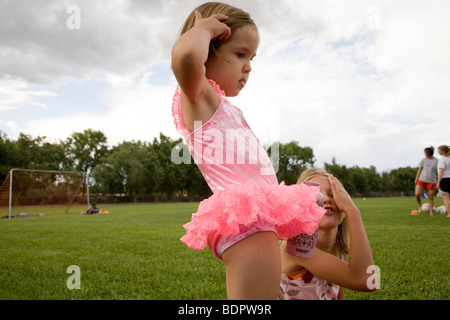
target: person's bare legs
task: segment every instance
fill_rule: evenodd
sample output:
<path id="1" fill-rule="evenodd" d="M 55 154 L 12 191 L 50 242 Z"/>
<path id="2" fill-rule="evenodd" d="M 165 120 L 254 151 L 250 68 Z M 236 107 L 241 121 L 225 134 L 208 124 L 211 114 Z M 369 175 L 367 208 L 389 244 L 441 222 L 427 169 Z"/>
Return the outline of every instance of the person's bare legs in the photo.
<path id="1" fill-rule="evenodd" d="M 281 257 L 276 234 L 272 232 L 258 232 L 242 240 L 231 247 L 223 253 L 222 258 L 225 264 L 226 270 L 227 295 L 229 300 L 276 300 L 278 295 L 281 276 Z"/>
<path id="2" fill-rule="evenodd" d="M 450 218 L 450 193 L 445 193 L 447 194 L 443 194 L 442 196 L 447 213 L 447 218 Z"/>
<path id="3" fill-rule="evenodd" d="M 418 185 L 416 185 L 415 190 L 415 197 L 419 205 L 418 213 L 422 212 L 421 199 L 421 194 L 424 189 L 422 186 Z"/>
<path id="4" fill-rule="evenodd" d="M 434 202 L 434 196 L 435 190 L 428 190 L 429 207 L 430 216 L 433 216 Z"/>

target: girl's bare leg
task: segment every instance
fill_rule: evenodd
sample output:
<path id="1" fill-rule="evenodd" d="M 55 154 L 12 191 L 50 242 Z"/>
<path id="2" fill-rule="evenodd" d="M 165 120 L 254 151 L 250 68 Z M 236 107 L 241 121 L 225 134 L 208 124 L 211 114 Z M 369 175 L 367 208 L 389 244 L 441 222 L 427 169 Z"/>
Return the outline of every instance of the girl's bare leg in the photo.
<path id="1" fill-rule="evenodd" d="M 281 276 L 281 257 L 276 234 L 272 232 L 258 232 L 237 243 L 224 252 L 222 256 L 226 269 L 226 278 L 228 299 L 233 300 L 276 300 L 278 295 Z"/>
<path id="2" fill-rule="evenodd" d="M 435 191 L 433 190 L 429 190 L 428 192 L 429 204 L 429 208 L 430 216 L 433 216 L 434 200 L 434 195 Z"/>
<path id="3" fill-rule="evenodd" d="M 444 205 L 446 209 L 447 213 L 447 217 L 450 218 L 450 193 L 449 193 L 442 195 L 442 196 L 444 203 Z"/>
<path id="4" fill-rule="evenodd" d="M 415 190 L 415 197 L 419 205 L 418 213 L 422 212 L 421 199 L 421 194 L 423 190 L 423 187 L 422 187 L 418 185 L 416 185 Z"/>

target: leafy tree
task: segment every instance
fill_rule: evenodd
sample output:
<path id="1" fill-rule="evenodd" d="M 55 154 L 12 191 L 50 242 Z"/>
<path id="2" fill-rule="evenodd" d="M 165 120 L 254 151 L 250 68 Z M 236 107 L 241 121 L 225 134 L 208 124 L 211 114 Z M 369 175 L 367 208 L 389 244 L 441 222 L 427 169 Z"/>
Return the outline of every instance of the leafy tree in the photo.
<path id="1" fill-rule="evenodd" d="M 183 154 L 184 163 L 172 163 L 172 154 L 178 152 L 182 148 L 185 153 L 187 149 L 181 139 L 173 140 L 161 133 L 152 143 L 137 141 L 123 142 L 109 150 L 106 137 L 102 132 L 89 129 L 81 133 L 74 133 L 64 142 L 49 143 L 44 136 L 35 138 L 21 133 L 16 141 L 8 138 L 6 134 L 0 131 L 0 181 L 4 180 L 11 168 L 23 168 L 49 170 L 77 170 L 82 171 L 91 170 L 91 178 L 94 184 L 90 186 L 93 193 L 117 194 L 125 194 L 134 198 L 158 193 L 172 200 L 175 195 L 182 197 L 187 196 L 191 199 L 205 198 L 211 194 L 209 187 L 189 154 Z M 418 168 L 404 167 L 379 174 L 374 166 L 363 168 L 357 166 L 349 167 L 337 163 L 334 157 L 331 162 L 323 164 L 326 170 L 338 177 L 350 194 L 367 194 L 378 191 L 414 191 L 414 179 Z M 302 171 L 313 166 L 315 161 L 312 148 L 302 147 L 295 141 L 284 144 L 279 144 L 267 148 L 277 170 L 277 179 L 288 184 L 295 184 Z"/>
<path id="2" fill-rule="evenodd" d="M 111 194 L 116 193 L 123 193 L 132 197 L 136 200 L 139 195 L 144 195 L 148 193 L 146 179 L 149 175 L 148 170 L 148 164 L 150 157 L 149 152 L 144 143 L 140 141 L 136 142 L 124 142 L 113 148 L 108 156 L 103 159 L 103 163 L 95 167 L 91 174 L 97 187 L 106 192 Z"/>
<path id="3" fill-rule="evenodd" d="M 403 167 L 396 169 L 390 171 L 388 176 L 389 178 L 389 184 L 388 184 L 390 188 L 387 190 L 398 191 L 409 191 L 414 190 L 415 186 L 414 187 L 414 182 L 417 171 L 417 168 L 413 168 L 409 166 L 407 167 Z"/>
<path id="4" fill-rule="evenodd" d="M 20 133 L 17 141 L 9 140 L 6 135 L 0 135 L 0 167 L 2 171 L 6 173 L 13 168 L 22 168 L 48 170 L 70 170 L 70 165 L 64 155 L 64 147 L 62 144 L 54 143 L 50 143 L 46 141 L 46 137 L 41 137 L 33 138 L 29 135 Z"/>
<path id="5" fill-rule="evenodd" d="M 15 142 L 9 139 L 6 134 L 0 131 L 0 181 L 3 181 L 6 177 L 11 169 L 17 165 L 19 161 L 18 158 L 18 154 Z"/>
<path id="6" fill-rule="evenodd" d="M 355 185 L 350 176 L 350 174 L 349 170 L 345 165 L 341 165 L 337 164 L 336 159 L 335 157 L 332 158 L 332 162 L 331 164 L 327 163 L 324 163 L 324 169 L 338 178 L 345 188 L 350 194 L 354 192 L 356 189 Z"/>
<path id="7" fill-rule="evenodd" d="M 41 146 L 40 150 L 41 150 L 42 159 L 41 162 L 43 170 L 55 170 L 72 171 L 72 165 L 70 161 L 65 157 L 65 151 L 63 143 L 54 143 L 44 142 Z"/>
<path id="8" fill-rule="evenodd" d="M 379 174 L 374 166 L 370 166 L 369 168 L 363 168 L 362 172 L 366 179 L 368 186 L 368 190 L 374 192 L 383 190 L 382 189 L 382 180 L 380 174 Z"/>
<path id="9" fill-rule="evenodd" d="M 40 147 L 42 143 L 45 138 L 39 137 L 33 139 L 30 135 L 26 135 L 20 132 L 18 139 L 16 143 L 16 147 L 19 152 L 18 164 L 20 168 L 26 168 L 35 169 L 42 168 L 42 155 L 40 151 Z"/>
<path id="10" fill-rule="evenodd" d="M 273 159 L 278 162 L 273 165 L 278 168 L 277 177 L 279 182 L 284 181 L 287 186 L 296 183 L 300 175 L 305 169 L 313 167 L 315 161 L 312 148 L 299 146 L 297 141 L 293 141 L 286 144 L 278 143 L 278 159 Z M 268 154 L 271 156 L 274 151 L 272 146 L 268 148 Z"/>
<path id="11" fill-rule="evenodd" d="M 99 164 L 102 157 L 108 154 L 107 137 L 100 131 L 95 131 L 91 129 L 88 129 L 81 133 L 74 132 L 65 142 L 65 147 L 66 157 L 73 163 L 76 170 L 85 172 L 94 168 Z"/>

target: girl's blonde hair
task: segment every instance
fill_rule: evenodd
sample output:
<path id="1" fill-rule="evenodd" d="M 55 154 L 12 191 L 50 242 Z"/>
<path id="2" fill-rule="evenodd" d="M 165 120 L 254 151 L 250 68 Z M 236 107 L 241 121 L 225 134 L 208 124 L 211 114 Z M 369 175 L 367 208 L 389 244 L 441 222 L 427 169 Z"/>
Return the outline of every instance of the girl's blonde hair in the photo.
<path id="1" fill-rule="evenodd" d="M 350 245 L 350 241 L 348 225 L 346 217 L 345 217 L 342 222 L 338 227 L 335 244 L 340 253 L 347 257 L 349 253 Z M 300 184 L 306 181 L 308 181 L 315 177 L 321 176 L 328 177 L 329 173 L 325 170 L 320 168 L 313 168 L 305 171 L 301 174 L 296 184 Z"/>
<path id="2" fill-rule="evenodd" d="M 442 152 L 444 153 L 446 157 L 450 156 L 450 150 L 449 146 L 445 145 L 442 145 L 438 147 L 438 150 L 444 151 Z"/>
<path id="3" fill-rule="evenodd" d="M 217 55 L 218 50 L 223 43 L 231 38 L 235 31 L 239 28 L 248 25 L 256 26 L 255 22 L 252 19 L 249 14 L 241 9 L 235 7 L 224 3 L 218 2 L 208 2 L 199 6 L 192 11 L 184 23 L 180 32 L 180 36 L 195 26 L 195 11 L 199 11 L 203 18 L 207 18 L 213 15 L 218 14 L 223 14 L 229 17 L 228 19 L 221 21 L 228 26 L 231 30 L 231 36 L 229 39 L 217 40 L 212 40 L 210 44 L 209 52 L 210 56 L 213 53 Z"/>

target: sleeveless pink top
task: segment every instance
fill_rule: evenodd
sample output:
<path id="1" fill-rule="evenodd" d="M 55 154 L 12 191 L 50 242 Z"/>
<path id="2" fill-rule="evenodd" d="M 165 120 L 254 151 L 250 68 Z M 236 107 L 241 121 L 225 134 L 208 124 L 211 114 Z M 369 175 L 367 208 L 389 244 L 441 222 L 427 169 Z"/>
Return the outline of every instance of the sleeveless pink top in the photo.
<path id="1" fill-rule="evenodd" d="M 214 81 L 209 80 L 218 97 L 220 102 L 216 111 L 209 121 L 200 126 L 196 125 L 194 131 L 190 132 L 184 124 L 181 107 L 181 88 L 178 86 L 173 99 L 172 113 L 177 131 L 181 133 L 185 139 L 188 148 L 193 158 L 213 193 L 219 190 L 223 190 L 234 184 L 278 184 L 274 169 L 266 152 L 246 122 L 241 110 L 230 103 L 221 89 Z"/>

